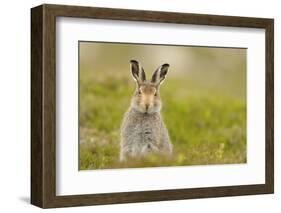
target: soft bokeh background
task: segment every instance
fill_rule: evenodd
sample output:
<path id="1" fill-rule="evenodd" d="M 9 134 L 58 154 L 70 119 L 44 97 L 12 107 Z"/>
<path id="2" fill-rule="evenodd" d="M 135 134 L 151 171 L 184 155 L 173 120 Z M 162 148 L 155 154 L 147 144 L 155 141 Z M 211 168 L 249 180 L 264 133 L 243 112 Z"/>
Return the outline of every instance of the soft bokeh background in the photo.
<path id="1" fill-rule="evenodd" d="M 246 163 L 246 49 L 198 47 L 188 46 L 144 45 L 110 43 L 80 42 L 80 125 L 80 169 L 96 169 L 130 167 L 167 166 L 198 165 L 240 163 Z M 135 88 L 135 83 L 131 76 L 129 63 L 130 59 L 136 59 L 141 63 L 148 77 L 150 77 L 157 67 L 164 63 L 170 63 L 170 68 L 166 80 L 161 86 L 161 96 L 163 104 L 162 114 L 170 135 L 174 148 L 173 156 L 170 160 L 155 155 L 140 161 L 119 163 L 120 127 L 123 115 L 129 106 L 131 97 Z"/>

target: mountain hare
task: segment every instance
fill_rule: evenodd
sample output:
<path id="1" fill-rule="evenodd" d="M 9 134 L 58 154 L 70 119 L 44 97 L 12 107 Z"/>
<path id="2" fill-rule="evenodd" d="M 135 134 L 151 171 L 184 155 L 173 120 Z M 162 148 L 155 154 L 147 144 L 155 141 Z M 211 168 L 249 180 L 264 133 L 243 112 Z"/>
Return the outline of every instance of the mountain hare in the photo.
<path id="1" fill-rule="evenodd" d="M 121 128 L 120 161 L 126 160 L 129 157 L 142 157 L 150 153 L 157 153 L 169 155 L 172 153 L 172 145 L 170 141 L 168 132 L 162 119 L 160 114 L 161 104 L 160 93 L 159 88 L 165 77 L 168 71 L 169 64 L 164 64 L 157 69 L 154 73 L 151 80 L 146 80 L 146 76 L 144 70 L 136 60 L 130 60 L 131 68 L 131 72 L 133 77 L 136 82 L 136 89 L 131 101 L 131 105 L 125 115 L 123 121 Z"/>

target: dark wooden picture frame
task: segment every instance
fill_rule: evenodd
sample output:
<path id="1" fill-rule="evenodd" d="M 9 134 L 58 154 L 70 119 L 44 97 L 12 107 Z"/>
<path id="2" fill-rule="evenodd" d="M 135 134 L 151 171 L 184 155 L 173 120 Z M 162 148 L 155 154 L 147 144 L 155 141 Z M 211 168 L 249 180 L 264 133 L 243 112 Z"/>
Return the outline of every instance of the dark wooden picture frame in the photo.
<path id="1" fill-rule="evenodd" d="M 193 14 L 162 12 L 118 9 L 100 8 L 56 5 L 42 5 L 31 9 L 31 203 L 43 208 L 106 204 L 139 202 L 170 200 L 227 196 L 247 195 L 258 194 L 274 193 L 274 70 L 274 20 L 272 19 L 241 17 Z M 265 184 L 215 187 L 184 189 L 179 189 L 114 193 L 60 196 L 56 196 L 56 66 L 56 17 L 69 17 L 102 19 L 167 23 L 188 24 L 218 26 L 257 28 L 265 29 L 266 39 L 266 74 L 266 135 L 265 139 L 266 143 L 265 155 L 266 157 L 265 180 Z"/>

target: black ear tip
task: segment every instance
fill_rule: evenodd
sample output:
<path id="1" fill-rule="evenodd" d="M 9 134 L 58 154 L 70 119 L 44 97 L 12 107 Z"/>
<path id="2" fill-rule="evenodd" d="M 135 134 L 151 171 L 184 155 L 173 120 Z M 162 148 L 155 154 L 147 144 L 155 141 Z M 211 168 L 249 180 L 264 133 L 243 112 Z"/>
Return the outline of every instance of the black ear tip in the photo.
<path id="1" fill-rule="evenodd" d="M 134 60 L 130 60 L 131 65 L 133 63 L 138 64 L 138 61 Z"/>
<path id="2" fill-rule="evenodd" d="M 161 66 L 164 68 L 168 68 L 170 65 L 167 63 L 166 63 Z"/>

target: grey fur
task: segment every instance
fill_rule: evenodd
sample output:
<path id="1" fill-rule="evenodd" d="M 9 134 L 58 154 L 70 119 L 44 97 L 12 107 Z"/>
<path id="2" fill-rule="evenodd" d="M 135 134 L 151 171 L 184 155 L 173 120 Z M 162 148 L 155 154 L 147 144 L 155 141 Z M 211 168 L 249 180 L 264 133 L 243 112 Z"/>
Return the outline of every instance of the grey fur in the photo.
<path id="1" fill-rule="evenodd" d="M 150 153 L 158 153 L 167 155 L 171 155 L 172 151 L 172 144 L 171 144 L 167 128 L 165 126 L 160 113 L 161 105 L 159 86 L 160 81 L 164 80 L 166 74 L 168 69 L 167 69 L 163 77 L 159 78 L 159 81 L 155 82 L 137 79 L 137 86 L 136 91 L 132 99 L 131 104 L 129 108 L 124 117 L 121 128 L 120 158 L 121 161 L 125 160 L 129 157 L 141 157 L 146 155 Z M 150 92 L 155 90 L 155 95 L 147 95 L 150 97 L 149 101 L 146 105 L 145 103 L 146 109 L 142 103 L 142 96 L 140 93 L 141 88 Z M 140 70 L 138 71 L 144 72 L 142 67 L 138 66 Z M 136 69 L 131 71 L 137 73 Z M 164 64 L 165 68 L 167 68 L 167 64 Z M 133 60 L 133 63 L 139 62 Z M 155 71 L 155 73 L 161 69 L 161 66 L 160 69 Z M 146 106 L 148 104 L 149 107 Z"/>

